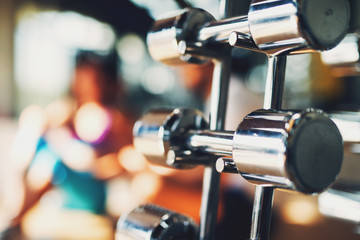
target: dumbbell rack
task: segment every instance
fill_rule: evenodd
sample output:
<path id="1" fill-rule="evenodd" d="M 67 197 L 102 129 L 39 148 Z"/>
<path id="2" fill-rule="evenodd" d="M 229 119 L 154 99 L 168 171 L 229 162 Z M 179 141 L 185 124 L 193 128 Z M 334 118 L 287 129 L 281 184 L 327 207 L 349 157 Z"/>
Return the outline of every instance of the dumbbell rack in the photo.
<path id="1" fill-rule="evenodd" d="M 250 15 L 227 19 L 227 8 L 223 7 L 222 15 L 225 19 L 217 21 L 209 14 L 202 10 L 192 9 L 182 13 L 178 16 L 157 22 L 148 37 L 149 50 L 153 57 L 157 60 L 167 63 L 186 61 L 193 63 L 201 63 L 210 59 L 214 62 L 208 131 L 214 133 L 223 131 L 224 127 L 231 66 L 231 46 L 244 48 L 265 53 L 268 57 L 268 69 L 263 106 L 263 110 L 281 111 L 283 89 L 285 77 L 286 59 L 287 55 L 325 50 L 334 47 L 346 34 L 348 18 L 348 6 L 332 0 L 298 1 L 285 0 L 276 2 L 268 0 L 252 1 L 249 12 Z M 216 168 L 216 161 L 209 160 L 205 165 L 201 206 L 198 240 L 214 240 L 217 217 L 217 211 L 219 199 L 220 175 Z M 252 221 L 250 237 L 251 240 L 265 240 L 269 238 L 269 231 L 274 189 L 279 186 L 275 184 L 256 185 L 254 200 Z M 325 29 L 317 24 L 318 20 L 313 18 L 311 9 L 317 9 L 325 13 L 321 20 L 327 21 Z M 156 160 L 164 165 L 169 165 L 169 157 L 177 159 L 176 152 L 165 148 L 165 157 L 160 156 L 160 161 Z M 342 157 L 335 160 L 337 163 L 327 180 L 332 182 L 340 169 Z M 336 150 L 342 155 L 342 140 L 335 126 L 334 133 L 334 142 L 338 143 Z M 232 1 L 224 0 L 221 6 L 227 6 Z M 242 164 L 236 161 L 235 173 L 241 172 L 236 168 Z M 263 31 L 267 28 L 279 29 L 279 31 Z M 331 29 L 334 34 L 328 36 L 326 30 Z M 296 181 L 295 177 L 289 177 L 289 182 Z M 141 138 L 142 131 L 138 130 L 137 137 Z M 164 28 L 170 23 L 175 25 L 170 28 Z M 175 49 L 171 50 L 175 40 L 177 44 Z M 283 144 L 287 148 L 287 139 Z M 336 24 L 330 22 L 337 19 Z M 168 46 L 163 42 L 169 42 Z M 172 149 L 171 143 L 167 143 Z M 331 183 L 327 181 L 326 186 Z M 234 163 L 231 159 L 229 163 Z M 180 30 L 181 34 L 177 35 Z"/>

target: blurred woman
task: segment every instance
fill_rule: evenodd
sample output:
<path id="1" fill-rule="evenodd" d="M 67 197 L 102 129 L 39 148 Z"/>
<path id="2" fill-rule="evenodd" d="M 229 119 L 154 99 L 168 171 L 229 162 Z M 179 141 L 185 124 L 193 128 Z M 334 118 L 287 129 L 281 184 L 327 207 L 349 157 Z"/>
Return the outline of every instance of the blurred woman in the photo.
<path id="1" fill-rule="evenodd" d="M 82 51 L 77 55 L 73 81 L 71 87 L 71 97 L 65 98 L 52 103 L 45 109 L 32 106 L 25 110 L 21 115 L 19 122 L 19 128 L 14 147 L 15 165 L 22 179 L 16 194 L 10 195 L 23 199 L 16 204 L 11 199 L 6 202 L 15 210 L 11 211 L 11 226 L 17 226 L 21 224 L 22 229 L 28 239 L 113 239 L 113 222 L 106 217 L 106 181 L 121 174 L 124 170 L 118 160 L 118 153 L 120 149 L 132 143 L 131 129 L 133 124 L 130 116 L 121 109 L 122 90 L 118 76 L 116 54 L 100 55 L 92 52 Z M 37 204 L 41 200 L 41 204 Z"/>

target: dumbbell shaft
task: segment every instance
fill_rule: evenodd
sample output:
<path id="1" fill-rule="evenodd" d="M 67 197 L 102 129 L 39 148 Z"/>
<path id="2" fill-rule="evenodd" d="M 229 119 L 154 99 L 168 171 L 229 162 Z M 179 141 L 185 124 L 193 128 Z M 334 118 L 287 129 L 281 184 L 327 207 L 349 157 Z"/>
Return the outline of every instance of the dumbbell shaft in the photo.
<path id="1" fill-rule="evenodd" d="M 232 156 L 232 151 L 234 131 L 218 131 L 200 130 L 195 131 L 189 131 L 186 142 L 187 142 L 188 148 L 195 150 L 199 149 L 204 152 L 216 155 L 223 156 Z"/>
<path id="2" fill-rule="evenodd" d="M 209 41 L 219 43 L 228 43 L 229 37 L 232 32 L 235 31 L 243 34 L 243 39 L 248 42 L 250 49 L 254 49 L 259 50 L 253 41 L 251 35 L 248 22 L 248 16 L 241 16 L 239 17 L 235 17 L 218 21 L 214 21 L 207 24 L 200 30 L 197 39 L 200 42 L 204 42 Z M 243 47 L 246 47 L 245 43 Z"/>

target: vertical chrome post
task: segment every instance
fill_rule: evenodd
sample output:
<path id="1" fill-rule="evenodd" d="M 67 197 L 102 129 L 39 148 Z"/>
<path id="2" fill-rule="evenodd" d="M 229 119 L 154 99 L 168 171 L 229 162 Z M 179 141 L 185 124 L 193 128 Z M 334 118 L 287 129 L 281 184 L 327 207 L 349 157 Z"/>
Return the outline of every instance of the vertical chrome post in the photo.
<path id="1" fill-rule="evenodd" d="M 283 91 L 285 74 L 286 62 L 286 56 L 274 56 L 268 55 L 268 69 L 265 89 L 264 102 L 263 109 L 273 109 L 280 110 L 281 108 Z"/>
<path id="2" fill-rule="evenodd" d="M 251 240 L 265 240 L 269 239 L 269 232 L 271 220 L 271 216 L 273 200 L 274 188 L 272 187 L 265 187 L 257 184 L 255 192 L 253 209 L 252 216 L 252 221 L 250 237 Z M 282 98 L 284 83 L 286 63 L 286 56 L 269 56 L 268 61 L 268 70 L 265 89 L 264 104 L 264 109 L 281 109 Z"/>
<path id="3" fill-rule="evenodd" d="M 214 59 L 214 69 L 212 83 L 210 105 L 210 118 L 209 126 L 210 130 L 224 130 L 227 101 L 228 91 L 231 67 L 231 50 L 230 46 L 226 46 L 225 49 L 227 54 L 225 54 L 219 59 Z M 205 167 L 203 179 L 203 187 L 200 213 L 199 240 L 215 240 L 215 233 L 217 218 L 217 213 L 219 200 L 220 178 L 220 174 L 216 169 L 216 164 L 214 163 L 209 166 Z M 228 8 L 223 7 L 220 14 L 224 19 L 228 14 Z M 222 6 L 227 5 L 231 0 L 222 0 L 220 4 Z"/>
<path id="4" fill-rule="evenodd" d="M 254 204 L 253 205 L 252 220 L 250 238 L 252 240 L 267 240 L 269 237 L 271 218 L 272 207 L 273 199 L 274 187 L 265 187 L 258 185 L 255 190 Z"/>
<path id="5" fill-rule="evenodd" d="M 206 167 L 204 172 L 202 197 L 200 215 L 201 216 L 200 223 L 200 240 L 211 240 L 215 239 L 215 233 L 217 217 L 217 212 L 219 199 L 220 175 L 216 169 L 215 162 L 211 165 Z M 228 56 L 218 60 L 214 60 L 215 65 L 212 82 L 210 113 L 210 130 L 223 130 L 224 128 L 227 100 L 227 96 L 230 74 L 230 53 Z"/>

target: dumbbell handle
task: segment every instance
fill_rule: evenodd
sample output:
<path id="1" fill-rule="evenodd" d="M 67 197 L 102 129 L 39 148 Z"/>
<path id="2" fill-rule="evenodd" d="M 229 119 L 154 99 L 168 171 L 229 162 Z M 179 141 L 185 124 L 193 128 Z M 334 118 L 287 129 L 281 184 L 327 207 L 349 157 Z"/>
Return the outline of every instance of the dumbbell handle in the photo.
<path id="1" fill-rule="evenodd" d="M 256 51 L 261 51 L 257 46 L 252 38 L 250 31 L 248 20 L 248 15 L 237 17 L 211 22 L 207 24 L 199 31 L 198 38 L 198 42 L 205 42 L 207 41 L 219 43 L 229 43 L 229 37 L 233 31 L 237 31 L 237 37 L 236 41 L 237 41 L 235 45 L 244 48 Z"/>
<path id="2" fill-rule="evenodd" d="M 233 143 L 234 131 L 220 131 L 198 130 L 190 130 L 186 140 L 188 148 L 194 150 L 199 150 L 199 149 L 203 152 L 210 153 L 215 155 L 224 156 L 232 156 Z"/>
<path id="3" fill-rule="evenodd" d="M 179 53 L 183 55 L 188 54 L 201 56 L 206 57 L 214 57 L 221 56 L 222 52 L 217 49 L 217 46 L 226 46 L 230 45 L 258 52 L 263 52 L 259 48 L 255 43 L 251 35 L 248 20 L 248 15 L 243 16 L 230 18 L 217 21 L 210 22 L 206 24 L 200 29 L 195 41 L 196 42 L 191 42 L 183 40 L 179 42 L 178 49 Z M 236 34 L 236 41 L 233 34 Z M 203 45 L 208 46 L 204 48 Z"/>

